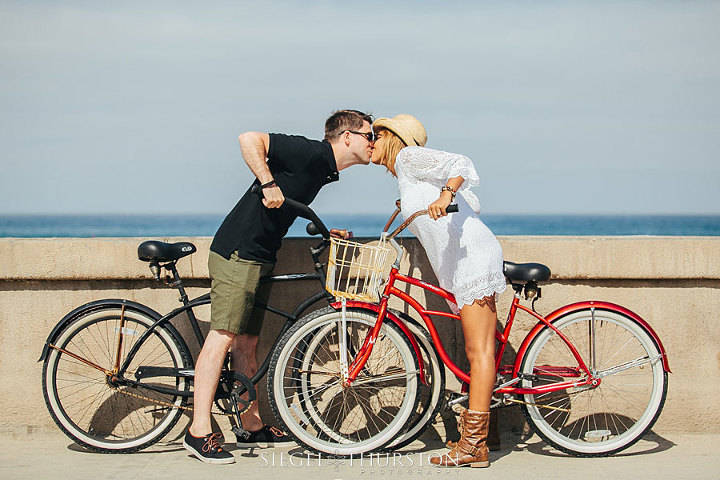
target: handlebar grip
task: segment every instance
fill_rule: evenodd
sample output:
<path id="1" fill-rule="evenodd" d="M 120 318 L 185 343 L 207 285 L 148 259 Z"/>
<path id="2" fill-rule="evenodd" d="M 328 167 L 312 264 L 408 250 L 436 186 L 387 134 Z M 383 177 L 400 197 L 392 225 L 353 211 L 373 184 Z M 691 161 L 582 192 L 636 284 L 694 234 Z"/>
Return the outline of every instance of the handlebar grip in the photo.
<path id="1" fill-rule="evenodd" d="M 296 211 L 297 215 L 311 221 L 317 228 L 325 239 L 330 239 L 330 234 L 327 228 L 310 207 L 290 198 L 285 197 L 283 204 Z M 250 192 L 259 196 L 262 197 L 262 187 L 255 182 L 251 187 Z"/>
<path id="2" fill-rule="evenodd" d="M 451 204 L 446 208 L 446 212 L 449 213 L 456 213 L 460 210 L 459 209 L 457 204 Z"/>

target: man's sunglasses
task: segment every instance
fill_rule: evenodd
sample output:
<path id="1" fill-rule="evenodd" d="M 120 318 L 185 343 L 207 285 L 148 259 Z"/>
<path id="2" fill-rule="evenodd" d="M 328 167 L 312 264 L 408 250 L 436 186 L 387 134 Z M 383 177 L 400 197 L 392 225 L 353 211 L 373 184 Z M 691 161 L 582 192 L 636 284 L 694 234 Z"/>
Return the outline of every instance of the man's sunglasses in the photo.
<path id="1" fill-rule="evenodd" d="M 363 136 L 371 143 L 376 139 L 374 133 L 372 132 L 362 132 L 346 130 L 350 133 L 351 133 Z"/>

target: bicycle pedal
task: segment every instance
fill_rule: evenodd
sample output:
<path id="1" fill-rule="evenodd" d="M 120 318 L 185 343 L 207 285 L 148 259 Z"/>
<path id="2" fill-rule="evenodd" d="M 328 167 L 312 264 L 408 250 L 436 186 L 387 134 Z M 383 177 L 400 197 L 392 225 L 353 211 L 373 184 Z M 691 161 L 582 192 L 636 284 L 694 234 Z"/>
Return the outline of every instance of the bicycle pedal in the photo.
<path id="1" fill-rule="evenodd" d="M 235 426 L 230 430 L 240 439 L 245 440 L 249 439 L 249 438 L 251 434 L 250 432 L 240 427 Z"/>
<path id="2" fill-rule="evenodd" d="M 446 411 L 454 411 L 453 408 L 456 405 L 467 400 L 469 395 L 465 394 L 461 394 L 453 392 L 449 392 L 451 393 L 446 394 L 445 403 L 443 409 Z"/>

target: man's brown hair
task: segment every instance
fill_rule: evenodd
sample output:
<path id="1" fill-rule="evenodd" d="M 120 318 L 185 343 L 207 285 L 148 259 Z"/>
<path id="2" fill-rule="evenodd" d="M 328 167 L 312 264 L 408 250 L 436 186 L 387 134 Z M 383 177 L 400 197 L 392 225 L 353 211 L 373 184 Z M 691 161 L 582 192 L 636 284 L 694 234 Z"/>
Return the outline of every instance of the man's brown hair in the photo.
<path id="1" fill-rule="evenodd" d="M 346 131 L 357 131 L 362 127 L 364 120 L 371 124 L 373 119 L 371 114 L 367 114 L 356 110 L 339 110 L 334 112 L 325 122 L 325 141 L 332 142 L 339 135 Z"/>

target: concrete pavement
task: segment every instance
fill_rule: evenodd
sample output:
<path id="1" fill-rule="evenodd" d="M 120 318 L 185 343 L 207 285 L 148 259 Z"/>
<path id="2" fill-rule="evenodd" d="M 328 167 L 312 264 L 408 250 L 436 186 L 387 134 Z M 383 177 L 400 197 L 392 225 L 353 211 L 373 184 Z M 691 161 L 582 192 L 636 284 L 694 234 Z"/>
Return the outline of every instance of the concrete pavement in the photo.
<path id="1" fill-rule="evenodd" d="M 58 432 L 0 436 L 0 479 L 52 478 L 87 479 L 165 479 L 212 478 L 218 480 L 227 478 L 312 480 L 335 479 L 457 479 L 482 477 L 496 479 L 626 479 L 720 479 L 720 435 L 673 435 L 666 437 L 650 435 L 628 450 L 614 457 L 589 459 L 569 457 L 550 448 L 536 436 L 525 439 L 520 435 L 508 433 L 503 439 L 503 450 L 491 453 L 491 467 L 487 469 L 438 469 L 428 464 L 427 458 L 430 453 L 443 451 L 440 442 L 429 445 L 418 442 L 396 453 L 355 460 L 309 457 L 296 445 L 266 449 L 239 449 L 229 444 L 225 446 L 234 454 L 237 463 L 230 465 L 207 465 L 189 456 L 182 446 L 181 439 L 172 439 L 135 454 L 105 455 L 85 451 Z"/>

